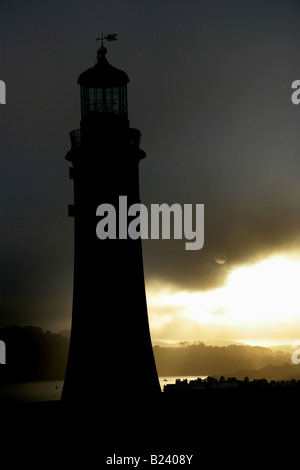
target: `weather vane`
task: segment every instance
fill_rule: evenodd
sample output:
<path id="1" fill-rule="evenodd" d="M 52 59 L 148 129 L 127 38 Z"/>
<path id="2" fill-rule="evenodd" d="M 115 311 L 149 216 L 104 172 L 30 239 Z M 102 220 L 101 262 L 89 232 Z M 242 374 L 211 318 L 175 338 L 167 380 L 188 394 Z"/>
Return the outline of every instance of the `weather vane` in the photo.
<path id="1" fill-rule="evenodd" d="M 117 34 L 109 34 L 106 36 L 103 35 L 103 33 L 101 33 L 101 37 L 97 38 L 96 41 L 101 40 L 101 47 L 103 47 L 103 40 L 112 41 L 118 40 L 117 39 Z"/>

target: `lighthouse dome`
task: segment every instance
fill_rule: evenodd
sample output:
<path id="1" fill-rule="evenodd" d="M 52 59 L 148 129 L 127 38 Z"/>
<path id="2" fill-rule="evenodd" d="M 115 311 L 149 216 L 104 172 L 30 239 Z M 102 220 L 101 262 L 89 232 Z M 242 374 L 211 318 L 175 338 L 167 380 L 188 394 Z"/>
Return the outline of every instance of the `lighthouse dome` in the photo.
<path id="1" fill-rule="evenodd" d="M 118 87 L 129 83 L 128 75 L 124 71 L 120 70 L 113 66 L 107 61 L 106 56 L 107 49 L 103 46 L 98 49 L 98 59 L 96 64 L 79 75 L 78 80 L 78 84 L 83 86 L 97 88 Z"/>

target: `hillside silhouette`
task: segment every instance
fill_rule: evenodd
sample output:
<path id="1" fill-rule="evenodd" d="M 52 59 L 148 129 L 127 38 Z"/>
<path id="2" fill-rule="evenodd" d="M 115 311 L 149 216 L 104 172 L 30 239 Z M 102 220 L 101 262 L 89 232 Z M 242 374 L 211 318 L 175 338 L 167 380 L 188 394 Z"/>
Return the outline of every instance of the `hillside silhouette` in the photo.
<path id="1" fill-rule="evenodd" d="M 63 380 L 65 374 L 68 350 L 69 346 L 69 339 L 59 334 L 52 333 L 49 331 L 44 332 L 42 328 L 31 326 L 20 327 L 20 326 L 0 328 L 0 339 L 6 343 L 6 365 L 2 365 L 0 369 L 0 383 L 10 383 L 26 381 L 55 380 Z"/>
<path id="2" fill-rule="evenodd" d="M 224 346 L 207 346 L 203 342 L 193 343 L 183 342 L 173 347 L 164 347 L 157 345 L 153 347 L 157 370 L 159 376 L 196 376 L 235 377 L 242 381 L 246 375 L 251 380 L 257 379 L 280 380 L 300 379 L 300 365 L 294 365 L 291 360 L 292 348 L 291 352 L 275 351 L 268 348 L 236 344 Z M 10 327 L 0 328 L 0 339 L 6 343 L 6 365 L 0 366 L 0 384 L 28 381 L 53 380 L 64 380 L 69 347 L 69 332 L 53 333 L 34 326 L 14 326 Z M 112 341 L 111 346 L 111 353 L 115 352 L 116 346 Z"/>
<path id="3" fill-rule="evenodd" d="M 268 380 L 277 379 L 275 380 L 283 379 L 300 378 L 300 367 L 292 363 L 291 359 L 292 349 L 290 353 L 279 351 L 274 351 L 263 347 L 234 344 L 227 346 L 207 346 L 201 342 L 196 344 L 182 343 L 182 347 L 168 348 L 157 346 L 153 348 L 157 368 L 159 376 L 217 376 L 232 376 L 242 379 L 247 376 L 252 380 L 258 378 L 264 378 Z"/>

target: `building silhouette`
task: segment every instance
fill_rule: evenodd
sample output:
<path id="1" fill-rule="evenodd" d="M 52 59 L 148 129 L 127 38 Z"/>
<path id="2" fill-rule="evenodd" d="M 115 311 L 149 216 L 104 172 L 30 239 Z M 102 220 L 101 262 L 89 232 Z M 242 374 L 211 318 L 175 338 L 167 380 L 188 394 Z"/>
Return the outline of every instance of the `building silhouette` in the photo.
<path id="1" fill-rule="evenodd" d="M 126 73 L 110 65 L 106 58 L 107 50 L 103 45 L 103 36 L 102 45 L 98 51 L 96 64 L 81 74 L 78 79 L 81 97 L 81 116 L 80 129 L 70 132 L 71 149 L 65 157 L 71 163 L 70 176 L 74 183 L 74 204 L 69 207 L 69 215 L 74 217 L 74 269 L 72 323 L 70 345 L 62 399 L 66 402 L 112 399 L 123 397 L 152 396 L 160 392 L 150 336 L 145 288 L 141 238 L 133 239 L 118 234 L 119 222 L 119 196 L 126 196 L 128 206 L 140 202 L 139 185 L 139 162 L 147 155 L 140 148 L 140 131 L 129 127 L 127 107 L 127 85 L 129 79 Z M 110 238 L 99 239 L 96 234 L 96 227 L 100 217 L 95 214 L 100 204 L 112 204 L 116 210 L 116 239 Z M 132 218 L 128 217 L 127 228 Z"/>

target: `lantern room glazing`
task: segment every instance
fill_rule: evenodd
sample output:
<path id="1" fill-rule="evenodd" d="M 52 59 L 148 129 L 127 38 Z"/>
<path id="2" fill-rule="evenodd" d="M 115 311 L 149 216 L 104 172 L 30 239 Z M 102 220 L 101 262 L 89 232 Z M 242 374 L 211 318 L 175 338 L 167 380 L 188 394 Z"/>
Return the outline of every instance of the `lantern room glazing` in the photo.
<path id="1" fill-rule="evenodd" d="M 127 86 L 126 84 L 116 87 L 104 87 L 106 88 L 81 86 L 81 108 L 82 118 L 90 117 L 94 117 L 101 113 L 112 113 L 119 116 L 127 116 Z"/>

